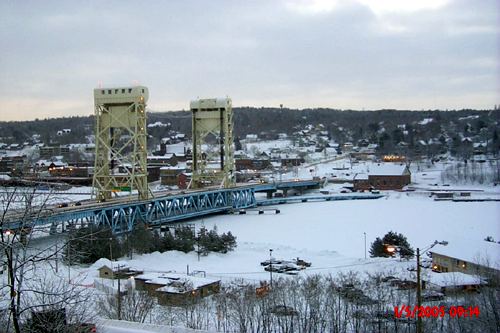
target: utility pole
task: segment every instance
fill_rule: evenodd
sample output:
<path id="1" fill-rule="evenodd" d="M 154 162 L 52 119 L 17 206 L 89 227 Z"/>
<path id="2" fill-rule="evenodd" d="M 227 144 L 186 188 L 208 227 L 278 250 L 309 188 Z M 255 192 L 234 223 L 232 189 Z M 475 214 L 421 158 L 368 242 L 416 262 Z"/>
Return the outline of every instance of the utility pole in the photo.
<path id="1" fill-rule="evenodd" d="M 120 276 L 118 276 L 118 286 L 117 305 L 118 307 L 117 312 L 118 316 L 118 320 L 121 320 L 121 283 Z M 118 272 L 119 272 L 122 266 L 118 265 Z"/>
<path id="2" fill-rule="evenodd" d="M 273 287 L 272 284 L 273 286 L 272 273 L 273 268 L 272 265 L 272 253 L 273 249 L 271 249 L 269 250 L 270 254 L 270 285 L 271 291 Z"/>
<path id="3" fill-rule="evenodd" d="M 422 327 L 422 321 L 420 313 L 421 303 L 421 277 L 420 256 L 420 249 L 418 248 L 416 249 L 417 265 L 417 316 L 417 333 L 421 333 L 423 332 Z"/>
<path id="4" fill-rule="evenodd" d="M 55 250 L 55 265 L 56 273 L 58 273 L 58 245 L 56 242 L 55 248 L 56 252 Z"/>
<path id="5" fill-rule="evenodd" d="M 70 270 L 71 264 L 70 247 L 71 238 L 71 234 L 70 233 L 70 238 L 68 240 L 67 248 L 68 266 L 68 283 L 70 283 L 71 279 L 71 274 Z"/>
<path id="6" fill-rule="evenodd" d="M 362 233 L 364 234 L 364 255 L 365 259 L 367 259 L 366 244 L 366 232 Z"/>

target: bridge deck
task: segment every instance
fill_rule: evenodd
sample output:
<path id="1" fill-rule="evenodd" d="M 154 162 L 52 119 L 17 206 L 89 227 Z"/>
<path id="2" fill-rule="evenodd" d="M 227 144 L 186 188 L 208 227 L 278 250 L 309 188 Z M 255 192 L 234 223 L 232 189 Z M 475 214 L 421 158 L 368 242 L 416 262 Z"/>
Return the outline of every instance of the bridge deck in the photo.
<path id="1" fill-rule="evenodd" d="M 254 207 L 258 204 L 255 198 L 255 191 L 275 191 L 279 189 L 304 188 L 311 188 L 320 186 L 318 181 L 292 181 L 288 182 L 265 184 L 254 184 L 225 189 L 191 191 L 184 193 L 168 194 L 142 201 L 132 200 L 128 198 L 120 198 L 115 201 L 101 203 L 87 202 L 80 206 L 60 208 L 51 207 L 38 216 L 26 217 L 23 212 L 10 214 L 1 229 L 13 229 L 30 228 L 41 225 L 60 225 L 80 223 L 91 223 L 97 225 L 108 225 L 115 233 L 131 231 L 136 223 L 158 224 L 170 222 L 211 214 L 225 212 L 235 209 L 242 209 Z M 271 204 L 283 201 L 292 201 L 297 198 L 288 198 L 265 200 Z"/>

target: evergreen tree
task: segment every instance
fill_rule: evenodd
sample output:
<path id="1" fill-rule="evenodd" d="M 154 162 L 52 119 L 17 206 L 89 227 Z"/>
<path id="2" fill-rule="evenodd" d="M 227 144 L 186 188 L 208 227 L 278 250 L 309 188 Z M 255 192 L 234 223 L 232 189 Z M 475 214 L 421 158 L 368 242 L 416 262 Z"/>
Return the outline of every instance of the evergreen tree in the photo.
<path id="1" fill-rule="evenodd" d="M 169 232 L 166 232 L 161 241 L 162 241 L 161 247 L 161 251 L 169 251 L 176 250 L 176 240 L 173 234 Z"/>
<path id="2" fill-rule="evenodd" d="M 391 255 L 385 251 L 385 247 L 383 242 L 381 238 L 377 237 L 373 243 L 371 245 L 369 252 L 371 257 L 388 257 Z"/>
<path id="3" fill-rule="evenodd" d="M 223 233 L 221 237 L 221 240 L 223 244 L 224 249 L 224 253 L 234 250 L 234 249 L 236 246 L 236 237 L 232 235 L 232 234 L 229 230 L 228 233 Z"/>
<path id="4" fill-rule="evenodd" d="M 153 232 L 147 229 L 147 226 L 143 223 L 139 223 L 134 226 L 134 228 L 129 237 L 130 247 L 135 250 L 137 253 L 141 254 L 145 253 L 149 253 L 155 250 L 155 245 L 153 241 Z"/>
<path id="5" fill-rule="evenodd" d="M 414 251 L 408 242 L 406 237 L 402 234 L 390 231 L 381 239 L 378 236 L 376 239 L 371 245 L 370 252 L 370 257 L 389 257 L 393 255 L 387 251 L 387 245 L 390 245 L 396 247 L 397 251 L 401 257 L 406 258 L 412 258 L 414 255 Z"/>
<path id="6" fill-rule="evenodd" d="M 123 256 L 123 249 L 120 243 L 109 227 L 96 227 L 92 225 L 70 231 L 69 238 L 70 236 L 69 247 L 65 254 L 65 260 L 70 263 L 78 262 L 79 263 L 88 264 L 93 263 L 101 258 L 105 258 L 113 260 Z"/>

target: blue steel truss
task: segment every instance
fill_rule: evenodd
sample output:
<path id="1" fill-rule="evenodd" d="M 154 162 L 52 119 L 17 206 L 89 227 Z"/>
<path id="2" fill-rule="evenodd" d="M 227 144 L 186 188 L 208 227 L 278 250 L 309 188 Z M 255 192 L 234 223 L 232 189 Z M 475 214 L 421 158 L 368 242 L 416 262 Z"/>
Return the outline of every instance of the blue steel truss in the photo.
<path id="1" fill-rule="evenodd" d="M 257 204 L 254 193 L 254 188 L 248 187 L 208 191 L 194 192 L 172 196 L 165 196 L 137 202 L 112 204 L 107 202 L 105 206 L 89 207 L 80 206 L 74 209 L 51 214 L 47 216 L 41 216 L 28 221 L 18 221 L 14 220 L 4 224 L 3 229 L 15 229 L 45 225 L 56 225 L 70 223 L 94 224 L 98 226 L 110 226 L 114 234 L 133 230 L 134 224 L 142 222 L 151 225 L 156 225 L 173 222 L 210 214 L 228 212 L 234 209 L 254 208 Z"/>

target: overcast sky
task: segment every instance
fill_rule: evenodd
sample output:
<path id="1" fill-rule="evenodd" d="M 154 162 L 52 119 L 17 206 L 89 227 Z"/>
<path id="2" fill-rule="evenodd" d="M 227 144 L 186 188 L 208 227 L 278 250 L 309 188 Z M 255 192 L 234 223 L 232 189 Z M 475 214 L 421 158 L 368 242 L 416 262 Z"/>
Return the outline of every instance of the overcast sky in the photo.
<path id="1" fill-rule="evenodd" d="M 293 108 L 322 107 L 364 109 L 392 108 L 403 109 L 439 109 L 471 108 L 488 109 L 500 103 L 499 46 L 499 0 L 315 0 L 252 0 L 106 1 L 26 1 L 0 0 L 0 120 L 15 120 L 93 114 L 93 89 L 99 86 L 147 85 L 150 92 L 149 109 L 159 111 L 188 109 L 190 100 L 197 97 L 231 96 L 234 106 L 283 106 Z"/>

